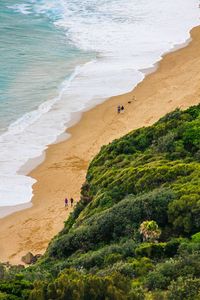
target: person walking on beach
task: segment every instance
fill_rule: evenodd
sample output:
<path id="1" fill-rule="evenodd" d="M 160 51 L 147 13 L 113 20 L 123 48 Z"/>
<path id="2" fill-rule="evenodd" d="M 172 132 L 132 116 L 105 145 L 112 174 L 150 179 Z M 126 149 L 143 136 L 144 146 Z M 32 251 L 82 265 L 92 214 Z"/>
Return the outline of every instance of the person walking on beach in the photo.
<path id="1" fill-rule="evenodd" d="M 70 199 L 71 204 L 71 208 L 73 206 L 74 200 L 73 198 Z"/>
<path id="2" fill-rule="evenodd" d="M 120 105 L 118 105 L 117 109 L 118 115 L 120 113 L 121 109 Z"/>
<path id="3" fill-rule="evenodd" d="M 69 199 L 65 198 L 65 207 L 68 207 L 68 200 Z"/>
<path id="4" fill-rule="evenodd" d="M 122 104 L 121 109 L 121 111 L 124 112 L 124 106 Z"/>

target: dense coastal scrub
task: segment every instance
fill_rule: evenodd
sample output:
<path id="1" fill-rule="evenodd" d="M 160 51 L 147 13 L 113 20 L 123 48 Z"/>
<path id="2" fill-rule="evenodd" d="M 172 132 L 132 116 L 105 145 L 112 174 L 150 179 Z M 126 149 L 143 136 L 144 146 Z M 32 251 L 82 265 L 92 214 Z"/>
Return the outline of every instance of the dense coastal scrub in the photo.
<path id="1" fill-rule="evenodd" d="M 92 161 L 87 172 L 86 181 L 82 186 L 81 198 L 74 211 L 66 222 L 62 231 L 51 242 L 44 257 L 33 266 L 21 271 L 16 268 L 7 269 L 3 266 L 0 267 L 0 299 L 27 299 L 32 300 L 61 299 L 95 299 L 99 300 L 108 299 L 137 299 L 178 299 L 200 299 L 200 147 L 200 105 L 182 112 L 178 109 L 164 117 L 151 127 L 138 129 L 102 148 L 98 155 Z"/>

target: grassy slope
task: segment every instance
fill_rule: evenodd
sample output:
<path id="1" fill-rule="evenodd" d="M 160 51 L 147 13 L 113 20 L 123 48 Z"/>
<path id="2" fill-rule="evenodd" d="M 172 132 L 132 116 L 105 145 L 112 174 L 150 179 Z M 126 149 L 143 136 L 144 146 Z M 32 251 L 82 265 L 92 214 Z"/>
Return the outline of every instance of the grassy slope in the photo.
<path id="1" fill-rule="evenodd" d="M 104 147 L 91 163 L 87 175 L 86 181 L 82 189 L 81 200 L 67 221 L 63 230 L 51 243 L 43 260 L 33 268 L 28 269 L 25 273 L 25 277 L 30 280 L 37 278 L 48 279 L 48 283 L 43 282 L 35 287 L 29 299 L 73 299 L 117 299 L 170 299 L 200 299 L 199 288 L 200 263 L 199 259 L 200 239 L 198 234 L 200 227 L 200 105 L 183 112 L 177 110 L 167 115 L 151 127 L 136 130 Z M 141 223 L 146 220 L 155 220 L 162 232 L 158 242 L 144 242 L 138 230 Z M 67 269 L 59 275 L 59 270 Z M 49 279 L 53 275 L 56 279 Z M 41 297 L 41 290 L 45 293 Z M 58 287 L 62 292 L 57 291 Z"/>

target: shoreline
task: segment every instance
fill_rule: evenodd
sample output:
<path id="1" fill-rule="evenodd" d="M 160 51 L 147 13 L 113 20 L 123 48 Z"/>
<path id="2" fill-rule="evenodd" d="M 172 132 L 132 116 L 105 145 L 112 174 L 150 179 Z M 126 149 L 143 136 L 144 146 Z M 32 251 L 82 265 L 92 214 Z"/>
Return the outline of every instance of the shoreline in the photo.
<path id="1" fill-rule="evenodd" d="M 197 54 L 197 50 L 200 40 L 200 27 L 196 27 L 191 32 L 192 41 L 185 46 L 164 55 L 156 68 L 155 72 L 146 75 L 145 79 L 132 91 L 123 95 L 113 97 L 83 113 L 80 121 L 67 130 L 70 138 L 57 144 L 50 145 L 46 151 L 46 158 L 39 166 L 29 174 L 38 181 L 33 186 L 34 195 L 32 207 L 15 213 L 0 220 L 0 238 L 2 242 L 0 246 L 0 261 L 5 261 L 9 260 L 12 263 L 20 263 L 21 256 L 31 251 L 35 254 L 44 252 L 51 238 L 62 229 L 64 221 L 71 210 L 65 211 L 63 201 L 66 196 L 79 199 L 80 190 L 81 186 L 84 182 L 87 167 L 92 158 L 97 154 L 101 146 L 110 142 L 134 129 L 152 124 L 165 114 L 178 107 L 183 108 L 200 103 L 200 76 L 199 72 L 200 64 L 200 58 Z M 125 113 L 117 115 L 116 108 L 118 104 L 125 105 Z M 135 95 L 136 100 L 132 101 Z M 131 99 L 132 103 L 128 104 Z"/>
<path id="2" fill-rule="evenodd" d="M 66 130 L 58 136 L 54 142 L 46 147 L 46 149 L 42 152 L 40 156 L 30 159 L 21 167 L 17 173 L 23 175 L 28 175 L 32 173 L 37 167 L 45 161 L 46 157 L 46 152 L 52 145 L 61 143 L 65 141 L 71 137 L 69 130 L 79 122 L 84 114 L 97 106 L 102 104 L 111 98 L 117 97 L 122 95 L 117 95 L 103 100 L 99 103 L 92 103 L 85 108 L 81 111 L 76 112 L 72 113 L 73 117 L 66 123 Z M 158 68 L 160 63 L 166 55 L 175 52 L 180 49 L 187 47 L 192 40 L 191 36 L 182 44 L 178 45 L 174 45 L 172 49 L 166 52 L 162 55 L 160 60 L 154 63 L 151 67 L 144 69 L 138 70 L 144 75 L 144 79 L 136 85 L 140 84 L 147 76 L 155 72 Z M 16 205 L 10 206 L 0 206 L 0 220 L 18 211 L 28 208 L 32 207 L 32 198 L 31 201 Z M 127 92 L 126 94 L 131 92 Z M 190 32 L 191 33 L 192 29 Z"/>

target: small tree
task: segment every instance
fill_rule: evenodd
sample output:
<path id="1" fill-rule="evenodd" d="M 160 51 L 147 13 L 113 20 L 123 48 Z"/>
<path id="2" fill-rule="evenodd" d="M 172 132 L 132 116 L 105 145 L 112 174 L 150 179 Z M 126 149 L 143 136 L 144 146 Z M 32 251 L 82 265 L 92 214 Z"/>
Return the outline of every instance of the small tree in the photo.
<path id="1" fill-rule="evenodd" d="M 161 231 L 158 226 L 156 222 L 152 220 L 150 221 L 145 221 L 142 223 L 141 224 L 139 230 L 140 233 L 143 237 L 143 241 L 147 241 L 154 242 L 160 237 Z"/>

